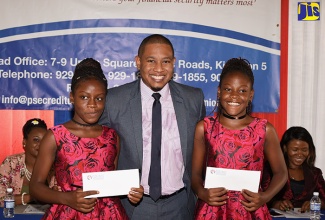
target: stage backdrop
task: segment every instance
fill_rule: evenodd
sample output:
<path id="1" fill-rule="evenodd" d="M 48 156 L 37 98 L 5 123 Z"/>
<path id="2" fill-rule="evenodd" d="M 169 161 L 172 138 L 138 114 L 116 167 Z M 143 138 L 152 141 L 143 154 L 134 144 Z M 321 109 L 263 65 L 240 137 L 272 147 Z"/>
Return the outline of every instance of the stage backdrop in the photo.
<path id="1" fill-rule="evenodd" d="M 231 0 L 227 1 L 217 0 L 103 0 L 38 1 L 8 0 L 3 2 L 6 6 L 1 8 L 0 41 L 0 109 L 31 109 L 68 110 L 72 107 L 69 101 L 70 83 L 74 68 L 79 61 L 87 57 L 93 57 L 101 63 L 111 88 L 137 79 L 134 58 L 141 40 L 150 34 L 157 33 L 167 36 L 174 45 L 176 59 L 174 81 L 201 88 L 204 90 L 207 113 L 211 112 L 216 102 L 216 94 L 220 73 L 226 61 L 233 57 L 243 57 L 250 61 L 255 77 L 255 96 L 253 103 L 253 112 L 278 112 L 280 94 L 279 90 L 280 62 L 280 0 L 265 1 L 259 0 Z"/>
<path id="2" fill-rule="evenodd" d="M 154 33 L 160 33 L 170 38 L 175 47 L 177 62 L 175 66 L 175 81 L 203 88 L 205 94 L 207 113 L 211 112 L 215 102 L 220 73 L 225 61 L 233 57 L 243 57 L 251 61 L 256 80 L 255 87 L 254 116 L 267 118 L 277 129 L 280 137 L 286 128 L 287 108 L 287 58 L 288 4 L 287 0 L 281 0 L 281 24 L 280 20 L 280 0 L 267 1 L 259 0 L 246 1 L 222 0 L 125 0 L 72 0 L 68 1 L 14 0 L 2 0 L 0 10 L 0 110 L 3 126 L 0 130 L 1 149 L 0 154 L 0 161 L 8 154 L 21 152 L 21 127 L 25 121 L 33 117 L 40 117 L 46 120 L 49 126 L 64 122 L 69 119 L 71 106 L 67 98 L 70 90 L 70 81 L 74 67 L 82 58 L 93 57 L 101 62 L 110 86 L 117 86 L 135 79 L 134 57 L 140 42 L 145 37 Z"/>

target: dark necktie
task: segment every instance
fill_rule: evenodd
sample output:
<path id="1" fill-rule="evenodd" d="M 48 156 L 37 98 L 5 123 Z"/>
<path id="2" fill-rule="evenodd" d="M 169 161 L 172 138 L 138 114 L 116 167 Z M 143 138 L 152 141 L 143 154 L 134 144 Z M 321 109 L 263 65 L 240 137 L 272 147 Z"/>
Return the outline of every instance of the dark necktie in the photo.
<path id="1" fill-rule="evenodd" d="M 159 100 L 161 96 L 159 93 L 153 93 L 152 97 L 153 96 L 155 100 L 153 104 L 152 113 L 152 134 L 151 157 L 151 162 L 148 182 L 150 189 L 149 193 L 151 198 L 155 201 L 157 201 L 161 195 L 161 143 L 162 129 L 161 108 L 161 104 Z"/>

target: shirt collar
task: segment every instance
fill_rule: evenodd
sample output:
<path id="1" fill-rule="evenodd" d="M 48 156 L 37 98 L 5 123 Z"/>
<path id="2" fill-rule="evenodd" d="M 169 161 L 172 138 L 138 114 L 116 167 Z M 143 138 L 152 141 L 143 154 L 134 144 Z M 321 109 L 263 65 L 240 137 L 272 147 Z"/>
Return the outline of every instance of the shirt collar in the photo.
<path id="1" fill-rule="evenodd" d="M 141 94 L 142 98 L 147 100 L 152 98 L 153 100 L 152 94 L 156 92 L 152 90 L 145 84 L 141 78 L 140 86 Z M 160 93 L 161 97 L 160 100 L 166 100 L 170 92 L 169 83 L 168 83 L 157 93 Z"/>

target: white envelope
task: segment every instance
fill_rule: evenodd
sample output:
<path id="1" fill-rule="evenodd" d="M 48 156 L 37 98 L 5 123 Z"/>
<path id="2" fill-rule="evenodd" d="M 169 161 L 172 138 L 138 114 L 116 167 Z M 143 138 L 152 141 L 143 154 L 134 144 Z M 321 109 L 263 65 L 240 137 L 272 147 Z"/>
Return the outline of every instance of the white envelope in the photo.
<path id="1" fill-rule="evenodd" d="M 139 187 L 139 169 L 131 169 L 129 170 L 119 170 L 100 172 L 96 172 L 82 173 L 83 191 L 94 190 L 98 190 L 99 194 L 87 196 L 84 198 L 90 198 L 103 197 L 123 195 L 127 195 L 132 187 Z"/>
<path id="2" fill-rule="evenodd" d="M 261 172 L 259 171 L 242 170 L 230 169 L 210 167 L 207 167 L 206 171 L 205 188 L 212 188 L 223 187 L 229 190 L 238 191 L 242 191 L 242 189 L 246 189 L 251 191 L 254 192 L 258 192 L 260 181 L 260 176 Z"/>

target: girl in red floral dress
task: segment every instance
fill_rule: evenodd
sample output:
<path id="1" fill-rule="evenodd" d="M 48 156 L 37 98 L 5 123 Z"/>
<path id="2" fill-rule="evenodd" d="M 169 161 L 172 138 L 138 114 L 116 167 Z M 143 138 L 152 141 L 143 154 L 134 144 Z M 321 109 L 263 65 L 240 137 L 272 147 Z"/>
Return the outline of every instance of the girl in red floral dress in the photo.
<path id="1" fill-rule="evenodd" d="M 236 219 L 271 219 L 266 203 L 279 191 L 286 182 L 287 176 L 286 168 L 276 132 L 273 126 L 264 119 L 250 117 L 251 105 L 254 93 L 253 87 L 254 81 L 254 77 L 250 65 L 247 60 L 234 58 L 227 61 L 220 76 L 220 82 L 218 88 L 218 113 L 216 116 L 208 117 L 198 123 L 196 129 L 194 144 L 192 163 L 192 185 L 194 192 L 198 195 L 198 200 L 195 215 L 195 219 L 221 219 L 225 220 Z M 263 171 L 264 158 L 270 162 L 274 175 L 269 187 L 266 191 L 252 192 L 246 189 L 242 189 L 242 191 L 235 191 L 229 190 L 223 187 L 211 188 L 210 189 L 204 188 L 204 182 L 203 178 L 206 166 L 213 167 L 243 170 L 248 170 Z"/>
<path id="2" fill-rule="evenodd" d="M 72 119 L 64 124 L 53 127 L 46 134 L 41 144 L 30 185 L 31 194 L 36 198 L 41 201 L 53 204 L 45 214 L 42 219 L 128 219 L 119 197 L 89 198 L 84 198 L 85 196 L 97 194 L 97 191 L 82 191 L 82 173 L 89 172 L 106 171 L 115 170 L 117 162 L 119 150 L 118 136 L 114 130 L 108 127 L 99 125 L 97 122 L 104 109 L 107 86 L 107 81 L 99 63 L 91 58 L 87 58 L 79 63 L 76 67 L 71 85 L 70 101 L 74 106 L 74 115 Z M 49 189 L 45 184 L 47 175 L 52 165 L 54 165 L 58 185 L 62 191 L 57 191 Z M 135 204 L 140 201 L 143 195 L 143 186 L 139 188 L 132 188 L 128 196 L 130 202 Z"/>

